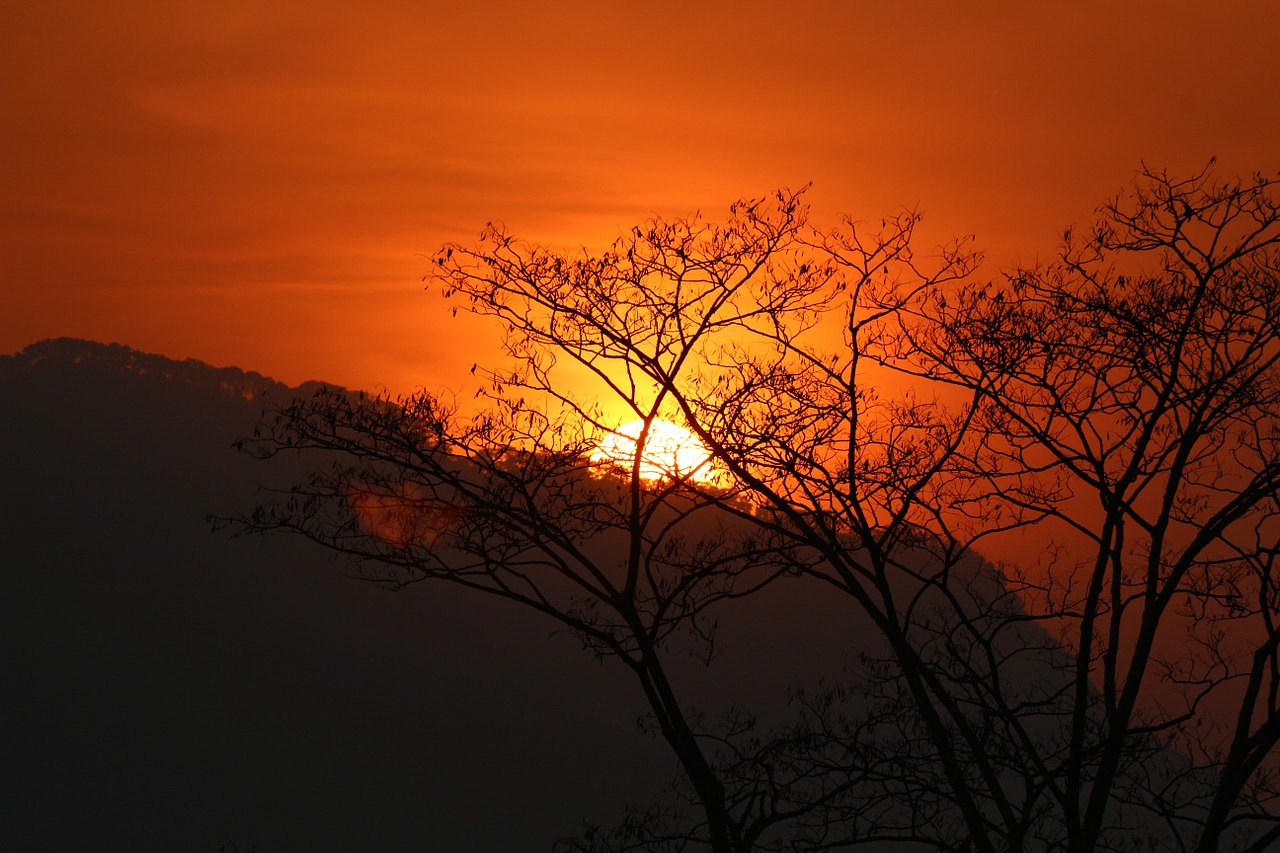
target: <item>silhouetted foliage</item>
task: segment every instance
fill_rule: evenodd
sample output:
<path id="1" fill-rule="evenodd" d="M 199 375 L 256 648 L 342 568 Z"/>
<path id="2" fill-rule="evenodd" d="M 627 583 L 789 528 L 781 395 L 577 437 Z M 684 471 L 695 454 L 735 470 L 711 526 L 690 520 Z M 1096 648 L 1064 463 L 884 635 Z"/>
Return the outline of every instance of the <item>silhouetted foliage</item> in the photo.
<path id="1" fill-rule="evenodd" d="M 1185 181 L 1144 169 L 1083 236 L 1068 230 L 1058 260 L 982 281 L 977 256 L 964 240 L 923 256 L 912 248 L 916 213 L 821 230 L 809 226 L 801 192 L 736 203 L 722 226 L 696 217 L 643 223 L 600 254 L 567 255 L 523 243 L 491 224 L 475 247 L 447 246 L 436 259 L 436 279 L 461 306 L 502 325 L 512 367 L 491 372 L 473 418 L 426 394 L 393 403 L 323 394 L 285 408 L 247 448 L 263 455 L 304 448 L 335 454 L 332 465 L 240 523 L 252 531 L 294 531 L 376 567 L 383 581 L 445 580 L 533 607 L 633 671 L 683 775 L 669 796 L 569 845 L 574 850 L 832 850 L 868 844 L 943 851 L 1262 850 L 1279 839 L 1272 756 L 1280 730 L 1280 666 L 1276 564 L 1280 329 L 1280 214 L 1271 178 L 1219 182 L 1210 170 Z M 794 689 L 790 721 L 764 721 L 744 711 L 714 721 L 683 705 L 664 662 L 677 635 L 714 647 L 713 610 L 793 575 L 847 598 L 859 653 L 845 676 Z M 709 448 L 719 480 L 641 478 L 642 434 L 629 473 L 590 460 L 598 437 L 628 419 L 683 423 Z M 974 547 L 1033 542 L 1031 558 L 984 565 Z"/>
<path id="2" fill-rule="evenodd" d="M 1130 188 L 1100 209 L 1098 222 L 1083 234 L 1069 229 L 1056 262 L 1014 271 L 1004 281 L 935 295 L 926 309 L 904 323 L 904 357 L 926 375 L 982 395 L 981 420 L 991 436 L 977 462 L 991 471 L 1007 506 L 1045 517 L 1045 537 L 1055 537 L 1052 563 L 1021 567 L 1017 588 L 1040 621 L 1052 627 L 1075 657 L 1067 742 L 1044 771 L 1072 849 L 1093 849 L 1102 838 L 1125 774 L 1151 769 L 1133 762 L 1129 750 L 1153 737 L 1176 746 L 1191 762 L 1185 773 L 1205 782 L 1212 793 L 1145 779 L 1154 789 L 1148 804 L 1170 820 L 1172 835 L 1203 852 L 1261 832 L 1257 850 L 1280 840 L 1272 815 L 1277 804 L 1272 753 L 1280 734 L 1280 660 L 1277 656 L 1277 493 L 1280 483 L 1280 203 L 1270 177 L 1223 182 L 1209 170 L 1185 180 L 1145 169 Z"/>

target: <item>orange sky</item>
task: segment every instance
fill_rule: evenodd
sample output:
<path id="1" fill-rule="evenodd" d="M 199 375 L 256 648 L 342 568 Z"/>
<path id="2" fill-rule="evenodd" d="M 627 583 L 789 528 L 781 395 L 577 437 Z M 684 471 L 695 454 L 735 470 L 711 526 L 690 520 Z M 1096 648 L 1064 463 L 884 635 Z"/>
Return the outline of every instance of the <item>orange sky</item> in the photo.
<path id="1" fill-rule="evenodd" d="M 45 337 L 68 335 L 124 343 L 144 350 L 255 369 L 291 383 L 317 377 L 363 388 L 466 387 L 487 336 L 422 291 L 423 257 L 445 240 L 472 239 L 487 219 L 501 219 L 524 237 L 565 245 L 600 244 L 645 215 L 722 212 L 733 199 L 812 181 L 816 218 L 831 224 L 836 210 L 867 218 L 917 204 L 928 214 L 926 239 L 973 232 L 989 254 L 988 270 L 1050 250 L 1056 235 L 1121 186 L 1141 160 L 1185 173 L 1216 155 L 1228 171 L 1279 170 L 1280 5 L 1270 2 L 1068 2 L 571 2 L 193 2 L 10 2 L 0 14 L 0 171 L 0 353 Z"/>

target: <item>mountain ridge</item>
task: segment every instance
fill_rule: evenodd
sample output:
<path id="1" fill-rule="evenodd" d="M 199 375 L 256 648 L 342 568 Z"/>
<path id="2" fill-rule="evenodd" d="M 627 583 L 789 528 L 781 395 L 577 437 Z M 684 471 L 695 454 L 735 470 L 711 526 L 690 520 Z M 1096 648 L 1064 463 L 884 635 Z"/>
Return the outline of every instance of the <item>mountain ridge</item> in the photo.
<path id="1" fill-rule="evenodd" d="M 180 360 L 159 354 L 146 352 L 120 343 L 109 343 L 64 336 L 39 340 L 10 355 L 0 355 L 0 380 L 55 368 L 79 367 L 84 370 L 135 377 L 149 381 L 168 381 L 221 392 L 231 396 L 251 400 L 264 396 L 308 396 L 321 388 L 341 388 L 331 383 L 309 380 L 297 386 L 291 386 L 255 371 L 235 366 L 218 367 L 194 358 Z"/>
<path id="2" fill-rule="evenodd" d="M 286 400 L 327 385 L 315 381 L 292 388 L 253 371 L 149 354 L 123 345 L 55 337 L 0 360 L 0 444 L 11 449 L 6 471 L 11 503 L 1 517 L 11 567 L 0 590 L 0 681 L 12 687 L 6 760 L 22 785 L 13 794 L 9 837 L 23 850 L 108 849 L 208 851 L 250 841 L 266 853 L 437 849 L 503 853 L 574 832 L 582 820 L 613 822 L 626 802 L 642 802 L 671 777 L 665 747 L 635 729 L 642 704 L 621 668 L 600 665 L 565 635 L 539 644 L 551 626 L 535 614 L 440 584 L 415 585 L 396 595 L 319 568 L 333 556 L 297 539 L 270 536 L 260 545 L 209 534 L 207 513 L 242 513 L 254 500 L 254 485 L 267 476 L 284 489 L 305 474 L 304 459 L 284 454 L 267 464 L 231 449 L 261 416 L 264 396 Z M 867 651 L 867 636 L 847 603 L 809 585 L 787 584 L 737 603 L 720 628 L 726 654 L 713 674 L 691 664 L 676 669 L 686 691 L 711 709 L 726 697 L 756 709 L 784 699 L 787 684 L 810 684 L 840 671 L 846 653 Z M 80 821 L 64 820 L 70 802 L 78 803 Z"/>

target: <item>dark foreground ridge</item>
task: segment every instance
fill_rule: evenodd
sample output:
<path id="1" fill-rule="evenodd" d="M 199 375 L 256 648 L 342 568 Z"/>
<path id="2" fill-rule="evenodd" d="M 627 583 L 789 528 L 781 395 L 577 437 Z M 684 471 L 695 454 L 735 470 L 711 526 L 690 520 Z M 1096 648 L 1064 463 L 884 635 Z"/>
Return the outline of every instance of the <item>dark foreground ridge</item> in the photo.
<path id="1" fill-rule="evenodd" d="M 675 771 L 663 744 L 635 726 L 644 705 L 622 668 L 598 662 L 536 614 L 444 585 L 415 584 L 397 595 L 352 579 L 319 548 L 291 537 L 237 538 L 211 534 L 206 516 L 242 513 L 256 504 L 256 486 L 299 483 L 307 461 L 285 455 L 264 463 L 232 451 L 232 441 L 253 431 L 267 397 L 282 401 L 313 393 L 319 382 L 291 388 L 256 373 L 138 352 L 130 347 L 64 338 L 40 342 L 0 361 L 0 443 L 6 448 L 5 572 L 0 598 L 0 682 L 5 684 L 6 846 L 27 851 L 104 850 L 208 852 L 253 847 L 258 853 L 453 850 L 477 853 L 550 849 L 553 838 L 577 834 L 584 822 L 615 824 L 627 803 L 645 804 Z M 720 657 L 711 671 L 690 663 L 676 674 L 694 701 L 715 715 L 734 703 L 756 710 L 783 703 L 788 686 L 836 677 L 869 633 L 845 601 L 811 585 L 782 583 L 765 596 L 737 601 L 721 620 Z"/>
<path id="2" fill-rule="evenodd" d="M 263 409 L 262 395 L 308 395 L 255 373 L 150 355 L 121 345 L 57 338 L 0 358 L 0 435 L 5 451 L 3 587 L 0 593 L 0 681 L 4 686 L 5 848 L 29 851 L 103 850 L 212 852 L 253 847 L 258 853 L 453 850 L 484 851 L 547 850 L 554 837 L 577 833 L 583 820 L 614 822 L 626 801 L 642 799 L 668 779 L 671 770 L 659 744 L 636 731 L 637 705 L 623 677 L 583 656 L 576 645 L 529 615 L 438 587 L 416 586 L 396 595 L 350 578 L 320 550 L 287 538 L 235 539 L 211 533 L 206 516 L 249 510 L 258 484 L 286 484 L 301 475 L 294 459 L 260 463 L 230 449 L 235 438 L 251 432 Z"/>

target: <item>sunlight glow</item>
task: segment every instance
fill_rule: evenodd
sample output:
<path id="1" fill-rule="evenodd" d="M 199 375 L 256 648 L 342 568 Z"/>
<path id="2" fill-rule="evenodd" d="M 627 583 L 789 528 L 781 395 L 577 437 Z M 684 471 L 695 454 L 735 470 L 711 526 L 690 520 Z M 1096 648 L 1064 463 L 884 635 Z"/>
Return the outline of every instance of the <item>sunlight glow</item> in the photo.
<path id="1" fill-rule="evenodd" d="M 639 476 L 646 480 L 681 479 L 699 483 L 711 483 L 716 477 L 710 462 L 710 452 L 698 438 L 686 429 L 664 420 L 655 420 L 651 423 L 640 460 Z M 636 420 L 621 425 L 602 439 L 590 458 L 593 463 L 609 463 L 627 472 L 631 471 L 635 463 L 639 440 L 644 428 L 644 421 Z"/>

